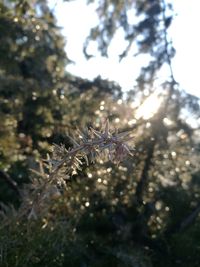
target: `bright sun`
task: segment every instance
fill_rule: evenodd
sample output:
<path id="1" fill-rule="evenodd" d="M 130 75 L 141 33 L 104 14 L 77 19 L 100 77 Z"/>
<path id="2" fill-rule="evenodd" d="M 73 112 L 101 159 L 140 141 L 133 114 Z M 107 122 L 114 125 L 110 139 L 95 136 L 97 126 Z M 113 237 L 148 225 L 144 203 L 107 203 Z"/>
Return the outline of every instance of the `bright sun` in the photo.
<path id="1" fill-rule="evenodd" d="M 136 112 L 135 118 L 138 120 L 138 119 L 143 118 L 145 120 L 147 120 L 154 116 L 160 107 L 162 103 L 163 99 L 160 97 L 158 92 L 156 91 L 155 91 L 139 106 Z"/>

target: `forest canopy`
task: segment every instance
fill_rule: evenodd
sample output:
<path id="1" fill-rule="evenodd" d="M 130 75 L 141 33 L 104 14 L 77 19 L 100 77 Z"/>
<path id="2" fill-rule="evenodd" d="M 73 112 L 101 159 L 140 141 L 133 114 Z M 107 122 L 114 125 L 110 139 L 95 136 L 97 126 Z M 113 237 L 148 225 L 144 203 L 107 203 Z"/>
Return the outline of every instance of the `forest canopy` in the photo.
<path id="1" fill-rule="evenodd" d="M 199 156 L 200 144 L 199 118 L 200 116 L 199 99 L 183 90 L 175 78 L 171 62 L 177 50 L 167 34 L 174 17 L 173 4 L 165 0 L 156 0 L 88 1 L 89 4 L 96 1 L 99 24 L 91 30 L 83 48 L 83 52 L 89 61 L 92 55 L 88 54 L 88 47 L 91 41 L 95 41 L 102 56 L 108 56 L 108 48 L 117 30 L 122 27 L 128 45 L 119 55 L 120 61 L 128 55 L 133 45 L 137 45 L 138 55 L 148 54 L 150 59 L 148 65 L 142 68 L 134 86 L 124 97 L 123 91 L 117 83 L 102 79 L 99 75 L 93 81 L 74 76 L 65 70 L 70 61 L 65 50 L 65 40 L 57 23 L 54 12 L 49 6 L 46 0 L 5 0 L 0 2 L 0 198 L 0 266 L 14 266 L 18 267 L 47 266 L 127 267 L 132 266 L 157 267 L 199 267 L 200 261 L 200 182 Z M 169 75 L 158 88 L 155 83 L 163 66 L 167 66 Z M 135 23 L 129 20 L 130 12 L 138 18 Z"/>

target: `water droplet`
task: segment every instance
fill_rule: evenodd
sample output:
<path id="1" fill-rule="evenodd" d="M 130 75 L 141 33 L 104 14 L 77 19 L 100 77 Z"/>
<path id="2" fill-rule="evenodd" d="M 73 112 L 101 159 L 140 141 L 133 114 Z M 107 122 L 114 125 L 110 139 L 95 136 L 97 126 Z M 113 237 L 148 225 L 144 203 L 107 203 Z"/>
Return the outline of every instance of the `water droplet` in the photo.
<path id="1" fill-rule="evenodd" d="M 87 201 L 85 204 L 86 207 L 89 207 L 90 205 L 89 201 L 88 203 Z"/>
<path id="2" fill-rule="evenodd" d="M 121 100 L 123 99 L 119 99 L 117 102 L 118 105 L 121 105 L 123 101 Z"/>
<path id="3" fill-rule="evenodd" d="M 112 170 L 112 169 L 111 167 L 107 168 L 106 172 L 107 171 L 109 174 Z"/>
<path id="4" fill-rule="evenodd" d="M 143 92 L 144 96 L 149 96 L 149 90 L 147 89 L 146 88 Z"/>
<path id="5" fill-rule="evenodd" d="M 157 201 L 155 205 L 156 210 L 161 210 L 162 206 L 162 202 L 161 201 Z"/>
<path id="6" fill-rule="evenodd" d="M 176 156 L 176 152 L 174 151 L 172 151 L 171 154 L 174 159 Z"/>
<path id="7" fill-rule="evenodd" d="M 146 128 L 150 128 L 151 127 L 151 123 L 149 122 L 146 123 Z"/>
<path id="8" fill-rule="evenodd" d="M 100 107 L 101 112 L 102 111 L 104 110 L 104 106 L 102 104 Z"/>
<path id="9" fill-rule="evenodd" d="M 128 121 L 128 125 L 130 125 L 130 126 L 134 124 L 136 124 L 137 120 L 135 119 L 131 119 L 133 120 Z"/>
<path id="10" fill-rule="evenodd" d="M 186 166 L 189 166 L 190 165 L 190 161 L 188 160 L 185 161 Z"/>
<path id="11" fill-rule="evenodd" d="M 172 125 L 172 121 L 169 119 L 165 117 L 163 120 L 164 125 L 169 126 L 171 126 Z"/>
<path id="12" fill-rule="evenodd" d="M 88 173 L 88 178 L 92 178 L 92 174 L 90 173 Z"/>

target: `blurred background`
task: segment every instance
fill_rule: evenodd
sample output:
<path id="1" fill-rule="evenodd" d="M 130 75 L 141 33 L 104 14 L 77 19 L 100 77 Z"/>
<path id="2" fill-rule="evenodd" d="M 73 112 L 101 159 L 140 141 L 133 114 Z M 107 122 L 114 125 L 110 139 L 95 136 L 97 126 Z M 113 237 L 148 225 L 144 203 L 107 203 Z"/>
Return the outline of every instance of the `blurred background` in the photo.
<path id="1" fill-rule="evenodd" d="M 169 267 L 173 266 L 192 267 L 200 267 L 200 155 L 200 109 L 198 75 L 199 48 L 198 23 L 198 1 L 141 0 L 101 0 L 75 1 L 48 0 L 0 0 L 0 188 L 1 213 L 11 213 L 12 227 L 0 227 L 0 266 L 58 266 L 103 267 L 148 266 Z M 40 162 L 51 150 L 53 143 L 71 148 L 72 144 L 68 136 L 74 134 L 78 128 L 93 127 L 99 130 L 108 117 L 112 130 L 129 131 L 134 137 L 130 144 L 135 146 L 134 156 L 125 160 L 118 166 L 109 161 L 105 163 L 102 159 L 88 166 L 84 162 L 82 169 L 66 180 L 67 188 L 55 201 L 51 202 L 47 212 L 38 220 L 17 219 L 18 208 L 23 205 L 20 190 L 30 183 L 33 175 L 30 169 L 38 171 Z"/>

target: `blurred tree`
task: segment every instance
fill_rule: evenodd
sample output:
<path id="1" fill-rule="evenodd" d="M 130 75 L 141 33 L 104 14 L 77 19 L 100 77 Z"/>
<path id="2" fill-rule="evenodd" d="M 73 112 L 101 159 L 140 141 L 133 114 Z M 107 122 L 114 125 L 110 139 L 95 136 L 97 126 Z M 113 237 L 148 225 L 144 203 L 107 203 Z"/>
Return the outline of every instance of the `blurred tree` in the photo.
<path id="1" fill-rule="evenodd" d="M 143 1 L 100 1 L 98 11 L 100 22 L 86 41 L 84 50 L 87 57 L 87 46 L 90 40 L 96 40 L 103 55 L 107 55 L 108 46 L 118 28 L 123 27 L 128 45 L 127 49 L 120 54 L 121 59 L 130 53 L 134 42 L 138 44 L 138 54 L 150 54 L 150 63 L 142 69 L 134 90 L 130 91 L 126 100 L 120 99 L 120 88 L 99 78 L 92 82 L 87 81 L 64 74 L 63 49 L 62 45 L 55 51 L 55 46 L 61 35 L 52 34 L 58 31 L 52 15 L 44 1 L 39 1 L 31 7 L 30 1 L 21 3 L 4 1 L 1 8 L 1 20 L 10 21 L 12 32 L 4 29 L 6 43 L 2 57 L 6 63 L 2 67 L 2 89 L 2 137 L 0 141 L 4 146 L 2 154 L 3 169 L 11 164 L 18 176 L 22 167 L 19 159 L 12 158 L 48 148 L 46 141 L 64 143 L 68 148 L 73 142 L 64 136 L 68 125 L 81 143 L 83 135 L 74 131 L 77 124 L 81 129 L 84 125 L 99 127 L 106 118 L 110 118 L 112 129 L 117 128 L 130 131 L 134 134 L 135 153 L 134 158 L 126 160 L 117 166 L 110 162 L 104 164 L 102 158 L 97 158 L 97 162 L 89 167 L 83 162 L 83 169 L 73 173 L 73 177 L 66 176 L 66 189 L 58 187 L 60 194 L 48 198 L 46 210 L 39 218 L 27 218 L 24 214 L 20 219 L 17 211 L 12 212 L 10 223 L 1 228 L 0 241 L 2 245 L 1 259 L 4 264 L 19 266 L 86 266 L 148 266 L 169 267 L 173 266 L 198 267 L 200 262 L 199 223 L 200 202 L 199 175 L 199 99 L 181 90 L 174 77 L 171 62 L 174 52 L 167 30 L 173 18 L 172 6 L 164 1 L 153 0 Z M 30 26 L 30 35 L 37 39 L 25 49 L 35 48 L 39 54 L 30 51 L 24 53 L 16 41 L 17 28 L 22 28 Z M 35 29 L 40 20 L 50 29 L 45 34 L 54 36 L 40 53 L 38 47 L 42 38 L 38 32 L 41 28 Z M 154 84 L 161 69 L 167 64 L 169 68 L 169 77 L 159 87 Z M 7 67 L 13 62 L 5 58 L 5 51 L 13 60 L 12 44 L 18 46 L 15 52 L 21 55 L 14 62 L 13 72 L 8 72 Z M 19 16 L 14 13 L 26 3 L 26 12 L 22 15 L 28 20 L 22 27 Z M 3 177 L 12 188 L 16 188 L 14 182 L 3 172 Z M 132 14 L 136 16 L 135 24 L 129 19 Z M 33 24 L 30 20 L 31 12 L 35 12 Z M 47 54 L 51 47 L 54 54 Z M 4 95 L 10 89 L 13 93 Z M 55 70 L 60 59 L 59 69 Z M 22 202 L 20 212 L 24 207 Z M 30 244 L 25 248 L 24 243 Z"/>
<path id="2" fill-rule="evenodd" d="M 60 34 L 58 27 L 55 24 L 55 20 L 48 8 L 45 1 L 3 1 L 0 5 L 0 38 L 1 42 L 0 55 L 1 59 L 0 64 L 0 78 L 1 82 L 0 91 L 1 112 L 0 132 L 1 136 L 0 161 L 2 171 L 9 171 L 14 180 L 18 181 L 27 179 L 27 167 L 32 167 L 32 157 L 38 157 L 38 152 L 47 149 L 46 141 L 52 134 L 55 127 L 54 120 L 58 119 L 60 106 L 59 102 L 60 94 L 56 92 L 63 86 L 64 67 L 68 60 L 63 49 L 64 45 L 64 41 Z"/>
<path id="3" fill-rule="evenodd" d="M 112 201 L 115 199 L 117 211 L 120 207 L 124 211 L 122 196 L 128 198 L 126 205 L 132 209 L 132 215 L 126 207 L 126 215 L 131 222 L 131 232 L 129 236 L 133 242 L 138 242 L 155 253 L 154 262 L 157 266 L 174 266 L 180 264 L 184 266 L 198 266 L 200 259 L 198 255 L 199 243 L 191 232 L 198 233 L 200 191 L 198 186 L 193 184 L 193 177 L 199 177 L 199 119 L 200 112 L 199 99 L 181 90 L 174 76 L 171 61 L 175 52 L 168 34 L 168 29 L 173 19 L 173 5 L 168 1 L 160 0 L 146 1 L 111 1 L 98 2 L 97 13 L 99 17 L 99 24 L 91 30 L 90 35 L 86 41 L 84 50 L 87 54 L 87 48 L 91 40 L 97 41 L 100 52 L 103 56 L 107 56 L 108 48 L 118 29 L 122 28 L 129 46 L 120 54 L 121 59 L 131 53 L 133 46 L 137 44 L 137 55 L 148 54 L 150 59 L 149 63 L 142 68 L 135 87 L 129 94 L 129 108 L 126 102 L 126 113 L 123 110 L 117 121 L 126 128 L 133 131 L 135 135 L 136 151 L 135 159 L 132 168 L 129 162 L 123 177 L 127 182 L 120 183 L 120 179 L 116 179 L 117 175 L 114 171 L 109 191 L 113 192 Z M 168 65 L 168 77 L 160 86 L 156 85 L 156 81 L 159 77 L 160 73 Z M 182 245 L 190 243 L 181 250 Z M 127 192 L 127 188 L 131 188 L 131 192 Z M 131 186 L 129 178 L 131 172 Z M 162 260 L 164 254 L 166 262 Z M 194 252 L 191 257 L 191 250 Z M 124 114 L 128 114 L 125 118 Z M 121 215 L 121 219 L 125 217 Z"/>
<path id="4" fill-rule="evenodd" d="M 0 112 L 1 116 L 0 129 L 0 163 L 2 191 L 1 200 L 16 200 L 10 196 L 14 194 L 14 186 L 6 187 L 12 184 L 8 182 L 14 179 L 13 183 L 27 181 L 28 173 L 28 168 L 35 168 L 37 159 L 46 154 L 53 142 L 70 142 L 65 140 L 66 133 L 71 127 L 71 122 L 74 126 L 79 125 L 87 124 L 92 116 L 95 105 L 104 98 L 105 94 L 115 92 L 115 97 L 120 94 L 120 88 L 111 83 L 109 83 L 98 78 L 92 83 L 72 76 L 65 71 L 65 67 L 70 61 L 67 57 L 64 51 L 64 40 L 56 23 L 55 17 L 49 8 L 46 1 L 4 1 L 0 3 L 0 38 L 1 42 L 0 53 L 1 60 L 0 63 Z M 96 102 L 91 100 L 91 98 L 96 99 Z"/>

